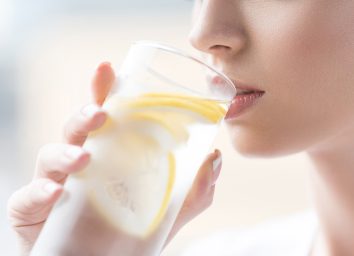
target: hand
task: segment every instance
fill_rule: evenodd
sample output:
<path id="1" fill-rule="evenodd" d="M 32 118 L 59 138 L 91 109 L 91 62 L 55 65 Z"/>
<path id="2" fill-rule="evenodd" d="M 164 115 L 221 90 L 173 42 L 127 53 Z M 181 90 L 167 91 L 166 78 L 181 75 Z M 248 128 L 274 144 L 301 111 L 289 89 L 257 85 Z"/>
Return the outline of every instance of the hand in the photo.
<path id="1" fill-rule="evenodd" d="M 97 69 L 91 87 L 93 98 L 93 104 L 87 105 L 80 111 L 74 114 L 65 126 L 64 133 L 64 143 L 60 144 L 50 144 L 43 147 L 38 154 L 35 172 L 33 179 L 29 184 L 16 191 L 10 198 L 8 202 L 8 217 L 14 230 L 18 236 L 22 255 L 28 255 L 40 232 L 53 206 L 59 197 L 63 190 L 63 186 L 68 175 L 80 171 L 89 163 L 90 155 L 82 147 L 87 137 L 88 133 L 101 127 L 107 118 L 106 114 L 100 107 L 103 103 L 114 81 L 115 77 L 114 72 L 109 63 L 102 63 Z M 220 172 L 221 167 L 221 163 L 213 170 L 213 161 L 222 156 L 219 151 L 215 151 L 206 158 L 199 171 L 193 186 L 187 197 L 169 236 L 168 241 L 189 221 L 209 206 L 212 202 L 216 180 Z"/>

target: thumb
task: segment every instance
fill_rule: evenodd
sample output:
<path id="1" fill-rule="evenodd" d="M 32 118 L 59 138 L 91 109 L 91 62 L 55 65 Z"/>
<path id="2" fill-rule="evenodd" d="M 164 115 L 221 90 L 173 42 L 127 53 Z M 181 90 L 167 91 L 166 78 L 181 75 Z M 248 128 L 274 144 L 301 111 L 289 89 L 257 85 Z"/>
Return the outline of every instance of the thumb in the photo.
<path id="1" fill-rule="evenodd" d="M 57 200 L 63 190 L 62 186 L 60 184 L 56 183 L 49 179 L 42 178 L 34 180 L 29 184 L 23 187 L 14 193 L 10 198 L 8 202 L 7 213 L 8 211 L 8 217 L 13 227 L 18 227 L 35 225 L 43 222 L 46 220 L 53 205 Z"/>
<path id="2" fill-rule="evenodd" d="M 190 221 L 199 214 L 208 208 L 212 203 L 214 195 L 215 187 L 215 183 L 220 173 L 221 167 L 221 153 L 219 150 L 215 150 L 215 152 L 209 154 L 201 166 L 196 177 L 192 186 L 187 196 L 179 213 L 172 229 L 165 244 L 166 245 L 184 225 Z"/>

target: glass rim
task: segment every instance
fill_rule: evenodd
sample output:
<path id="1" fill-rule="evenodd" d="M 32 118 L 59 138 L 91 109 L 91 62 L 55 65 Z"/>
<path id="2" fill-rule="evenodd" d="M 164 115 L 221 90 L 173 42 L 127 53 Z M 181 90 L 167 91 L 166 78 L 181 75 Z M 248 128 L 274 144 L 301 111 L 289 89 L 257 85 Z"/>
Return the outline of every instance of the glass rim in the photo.
<path id="1" fill-rule="evenodd" d="M 213 67 L 200 59 L 199 58 L 185 52 L 167 44 L 158 41 L 146 40 L 137 40 L 139 41 L 134 41 L 133 44 L 146 46 L 161 50 L 175 54 L 179 55 L 180 56 L 185 57 L 199 64 L 204 66 L 210 70 L 215 73 L 227 82 L 227 84 L 231 87 L 234 92 L 235 96 L 237 92 L 237 90 L 235 84 L 234 84 L 230 78 L 229 78 L 223 73 L 217 70 Z"/>

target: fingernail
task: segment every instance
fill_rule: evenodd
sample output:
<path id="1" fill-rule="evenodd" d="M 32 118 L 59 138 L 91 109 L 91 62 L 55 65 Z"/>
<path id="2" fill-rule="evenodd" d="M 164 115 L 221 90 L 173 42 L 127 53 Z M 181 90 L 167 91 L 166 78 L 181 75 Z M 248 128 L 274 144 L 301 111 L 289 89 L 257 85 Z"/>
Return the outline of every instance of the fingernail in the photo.
<path id="1" fill-rule="evenodd" d="M 213 161 L 213 170 L 214 172 L 218 172 L 221 166 L 222 160 L 221 154 L 219 153 L 217 158 L 214 160 Z"/>
<path id="2" fill-rule="evenodd" d="M 73 159 L 77 159 L 86 152 L 82 149 L 83 148 L 72 146 L 67 149 L 66 148 L 65 154 L 69 157 Z"/>
<path id="3" fill-rule="evenodd" d="M 85 106 L 81 111 L 82 114 L 88 117 L 93 117 L 96 113 L 101 111 L 101 108 L 94 104 L 90 104 L 90 105 Z"/>
<path id="4" fill-rule="evenodd" d="M 106 69 L 107 65 L 109 67 L 111 67 L 111 63 L 109 62 L 102 62 L 97 68 L 97 72 L 101 72 Z"/>
<path id="5" fill-rule="evenodd" d="M 45 184 L 43 188 L 44 191 L 50 194 L 51 194 L 58 190 L 61 186 L 53 182 L 48 182 L 50 183 Z"/>
<path id="6" fill-rule="evenodd" d="M 100 63 L 98 67 L 98 69 L 102 67 L 108 65 L 106 66 L 111 66 L 111 62 L 107 61 Z"/>
<path id="7" fill-rule="evenodd" d="M 102 62 L 101 66 L 102 65 L 106 65 L 111 66 L 111 62 L 108 61 Z"/>
<path id="8" fill-rule="evenodd" d="M 218 152 L 218 155 L 216 159 L 214 159 L 212 163 L 213 167 L 213 173 L 212 184 L 210 185 L 215 186 L 217 180 L 220 174 L 222 162 L 222 157 L 220 152 Z M 214 151 L 217 152 L 217 150 Z"/>

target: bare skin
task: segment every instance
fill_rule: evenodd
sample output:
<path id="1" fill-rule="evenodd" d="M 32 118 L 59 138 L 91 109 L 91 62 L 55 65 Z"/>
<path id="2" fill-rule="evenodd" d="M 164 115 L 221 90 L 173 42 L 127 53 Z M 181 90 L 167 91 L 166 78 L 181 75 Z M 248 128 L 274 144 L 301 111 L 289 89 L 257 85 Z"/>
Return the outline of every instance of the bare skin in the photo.
<path id="1" fill-rule="evenodd" d="M 354 119 L 352 113 L 354 106 L 354 14 L 354 0 L 266 0 L 198 0 L 196 4 L 193 28 L 190 37 L 191 43 L 198 49 L 208 54 L 214 64 L 236 82 L 250 85 L 266 92 L 252 108 L 236 119 L 229 120 L 228 125 L 232 142 L 236 150 L 245 156 L 252 157 L 275 157 L 305 151 L 313 163 L 312 178 L 316 209 L 320 220 L 319 234 L 315 241 L 312 256 L 346 256 L 354 255 L 352 248 L 354 237 L 354 159 Z M 33 243 L 35 236 L 28 238 L 20 232 L 20 236 L 27 241 L 27 251 Z M 189 214 L 186 210 L 187 220 L 206 207 L 197 207 Z M 18 205 L 25 206 L 29 201 L 27 196 L 18 196 L 28 201 L 17 199 Z M 57 189 L 46 203 L 55 201 L 56 193 L 60 193 Z M 206 196 L 205 202 L 211 202 L 210 196 Z M 105 99 L 105 93 L 96 98 Z M 18 225 L 20 231 L 24 226 Z"/>
<path id="2" fill-rule="evenodd" d="M 354 237 L 354 166 L 353 154 L 354 150 L 352 143 L 351 137 L 354 131 L 352 130 L 348 136 L 344 133 L 333 141 L 328 141 L 327 146 L 322 146 L 314 150 L 309 151 L 309 155 L 315 167 L 312 171 L 312 179 L 313 189 L 315 196 L 315 201 L 320 223 L 320 232 L 314 247 L 313 255 L 322 255 L 326 256 L 339 255 L 354 255 L 353 249 Z"/>
<path id="3" fill-rule="evenodd" d="M 19 243 L 21 250 L 21 255 L 29 255 L 30 252 L 50 212 L 52 207 L 59 197 L 63 190 L 63 186 L 68 175 L 78 172 L 84 168 L 90 161 L 90 155 L 82 147 L 89 132 L 99 128 L 103 125 L 107 117 L 105 112 L 100 108 L 106 97 L 115 78 L 114 72 L 109 63 L 102 63 L 97 69 L 91 86 L 93 99 L 91 104 L 89 104 L 73 115 L 64 128 L 64 142 L 59 144 L 47 144 L 39 151 L 35 173 L 31 183 L 21 188 L 12 195 L 8 203 L 8 215 L 13 228 L 18 235 Z M 193 218 L 212 204 L 215 187 L 215 182 L 219 175 L 221 168 L 220 164 L 213 172 L 213 161 L 217 159 L 221 155 L 220 151 L 216 150 L 207 156 L 199 171 L 192 187 L 184 203 L 166 243 L 167 244 L 184 225 Z"/>
<path id="4" fill-rule="evenodd" d="M 198 0 L 195 7 L 194 24 L 190 36 L 191 43 L 198 49 L 209 55 L 213 63 L 235 81 L 236 86 L 241 83 L 256 87 L 265 93 L 252 108 L 237 118 L 228 121 L 231 140 L 236 150 L 245 156 L 252 157 L 275 157 L 305 151 L 313 163 L 312 178 L 316 209 L 320 220 L 320 230 L 315 242 L 312 255 L 331 256 L 354 255 L 354 120 L 352 111 L 354 107 L 354 14 L 354 0 L 297 0 L 289 1 L 269 0 L 265 1 L 247 0 Z"/>

